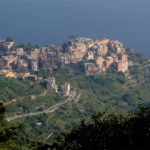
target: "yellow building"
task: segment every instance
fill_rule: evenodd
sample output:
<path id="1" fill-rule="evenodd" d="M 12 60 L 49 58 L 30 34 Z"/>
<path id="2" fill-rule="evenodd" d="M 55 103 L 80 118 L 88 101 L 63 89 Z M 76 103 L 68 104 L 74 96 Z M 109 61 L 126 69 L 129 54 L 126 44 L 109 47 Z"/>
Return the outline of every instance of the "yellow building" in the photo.
<path id="1" fill-rule="evenodd" d="M 96 40 L 96 43 L 101 44 L 107 45 L 109 43 L 109 39 L 103 39 L 101 40 Z"/>
<path id="2" fill-rule="evenodd" d="M 105 59 L 107 59 L 110 65 L 114 63 L 112 62 L 114 62 L 113 57 L 109 56 Z"/>
<path id="3" fill-rule="evenodd" d="M 9 72 L 5 74 L 5 77 L 11 78 L 15 78 L 16 77 L 16 73 L 14 72 Z"/>

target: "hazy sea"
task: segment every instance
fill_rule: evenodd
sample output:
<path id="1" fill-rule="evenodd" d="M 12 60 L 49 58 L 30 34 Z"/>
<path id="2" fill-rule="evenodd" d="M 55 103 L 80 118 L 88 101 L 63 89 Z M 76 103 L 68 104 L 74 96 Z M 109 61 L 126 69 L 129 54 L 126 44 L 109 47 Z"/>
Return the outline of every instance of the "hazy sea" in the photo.
<path id="1" fill-rule="evenodd" d="M 68 35 L 73 35 L 85 37 L 98 38 L 106 38 L 115 39 L 119 40 L 124 43 L 126 47 L 133 48 L 142 53 L 150 56 L 150 0 L 0 0 L 0 38 L 13 37 L 17 43 L 26 42 L 30 42 L 34 44 L 46 45 L 49 44 L 61 44 L 67 40 Z"/>

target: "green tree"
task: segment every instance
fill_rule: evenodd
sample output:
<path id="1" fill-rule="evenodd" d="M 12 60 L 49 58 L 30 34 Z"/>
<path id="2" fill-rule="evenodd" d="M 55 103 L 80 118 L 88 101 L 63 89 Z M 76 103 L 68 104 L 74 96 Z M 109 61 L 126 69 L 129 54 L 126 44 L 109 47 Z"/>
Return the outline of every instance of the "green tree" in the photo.
<path id="1" fill-rule="evenodd" d="M 70 133 L 63 134 L 56 139 L 56 141 L 48 148 L 55 149 L 67 149 L 82 150 L 87 149 L 85 150 L 104 149 L 150 149 L 150 108 L 144 108 L 143 105 L 140 105 L 139 112 L 135 113 L 133 117 L 128 117 L 121 115 L 117 113 L 101 115 L 101 114 L 94 115 L 92 118 L 92 123 L 88 124 L 86 124 L 82 121 L 79 127 L 74 128 Z"/>
<path id="2" fill-rule="evenodd" d="M 4 119 L 4 115 L 6 110 L 5 107 L 4 107 L 2 102 L 0 102 L 0 120 L 3 120 Z"/>

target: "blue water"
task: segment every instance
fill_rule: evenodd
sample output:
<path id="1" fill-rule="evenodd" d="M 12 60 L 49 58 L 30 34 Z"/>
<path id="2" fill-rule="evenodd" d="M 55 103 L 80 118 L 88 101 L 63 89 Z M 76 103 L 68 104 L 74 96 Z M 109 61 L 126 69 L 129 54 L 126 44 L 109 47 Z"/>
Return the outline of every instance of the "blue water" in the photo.
<path id="1" fill-rule="evenodd" d="M 81 36 L 95 38 L 104 38 L 117 39 L 123 42 L 127 48 L 128 47 L 133 48 L 142 53 L 150 56 L 150 4 L 150 0 L 0 0 L 0 37 L 3 38 L 10 36 L 14 38 L 18 43 L 23 42 L 30 42 L 34 44 L 46 45 L 50 43 L 58 44 L 62 44 L 66 40 L 69 35 Z"/>

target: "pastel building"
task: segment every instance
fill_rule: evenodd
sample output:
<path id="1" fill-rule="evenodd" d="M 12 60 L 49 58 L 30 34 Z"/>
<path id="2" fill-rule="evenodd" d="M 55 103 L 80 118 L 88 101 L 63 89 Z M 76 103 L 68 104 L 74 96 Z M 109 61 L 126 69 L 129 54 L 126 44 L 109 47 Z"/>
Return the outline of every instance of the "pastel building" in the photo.
<path id="1" fill-rule="evenodd" d="M 87 56 L 87 60 L 93 60 L 94 59 L 94 55 L 92 51 L 88 51 Z"/>
<path id="2" fill-rule="evenodd" d="M 118 72 L 123 72 L 123 73 L 127 71 L 128 71 L 128 62 L 117 62 L 116 64 L 116 68 Z"/>
<path id="3" fill-rule="evenodd" d="M 23 55 L 24 53 L 24 49 L 22 48 L 17 48 L 16 50 L 16 54 L 19 56 Z"/>
<path id="4" fill-rule="evenodd" d="M 46 86 L 47 90 L 55 90 L 57 93 L 57 87 L 55 77 L 49 77 L 47 80 L 47 85 Z"/>
<path id="5" fill-rule="evenodd" d="M 98 57 L 97 58 L 95 62 L 98 68 L 101 69 L 103 68 L 104 62 L 104 58 L 100 56 Z"/>
<path id="6" fill-rule="evenodd" d="M 120 53 L 118 56 L 118 60 L 122 61 L 123 62 L 129 61 L 128 60 L 128 55 L 125 53 Z"/>
<path id="7" fill-rule="evenodd" d="M 85 74 L 88 75 L 94 75 L 97 71 L 98 68 L 96 67 L 95 63 L 86 63 L 84 64 Z"/>
<path id="8" fill-rule="evenodd" d="M 69 96 L 70 92 L 70 90 L 71 86 L 69 82 L 65 82 L 61 85 L 61 89 L 62 91 L 65 96 Z"/>

